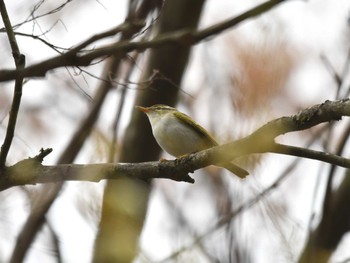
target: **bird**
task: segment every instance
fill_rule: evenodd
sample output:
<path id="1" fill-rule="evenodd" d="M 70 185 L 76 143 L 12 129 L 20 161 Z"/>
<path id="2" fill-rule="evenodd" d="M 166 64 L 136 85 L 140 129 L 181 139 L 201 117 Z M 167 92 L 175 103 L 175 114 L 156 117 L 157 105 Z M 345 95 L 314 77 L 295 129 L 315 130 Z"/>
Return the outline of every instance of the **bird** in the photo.
<path id="1" fill-rule="evenodd" d="M 153 135 L 158 144 L 164 151 L 177 158 L 192 153 L 204 150 L 219 145 L 215 139 L 201 126 L 190 117 L 174 108 L 163 104 L 157 104 L 149 107 L 136 106 L 136 108 L 147 115 L 151 125 Z M 249 173 L 244 169 L 229 161 L 228 163 L 218 164 L 217 165 L 230 171 L 242 179 L 246 177 Z"/>

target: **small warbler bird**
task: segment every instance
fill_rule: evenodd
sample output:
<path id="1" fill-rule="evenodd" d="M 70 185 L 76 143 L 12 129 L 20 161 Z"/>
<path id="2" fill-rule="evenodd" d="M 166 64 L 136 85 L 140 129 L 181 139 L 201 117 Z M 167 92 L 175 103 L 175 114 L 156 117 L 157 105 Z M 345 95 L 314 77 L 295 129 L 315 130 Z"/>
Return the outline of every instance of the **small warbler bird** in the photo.
<path id="1" fill-rule="evenodd" d="M 136 106 L 137 109 L 143 112 L 148 116 L 152 129 L 153 134 L 157 142 L 163 150 L 175 157 L 179 157 L 183 155 L 204 150 L 218 145 L 215 139 L 202 127 L 198 124 L 190 117 L 185 114 L 180 112 L 176 109 L 166 105 L 154 105 L 150 107 L 146 107 Z M 224 163 L 217 166 L 223 167 L 241 178 L 245 178 L 249 173 L 245 170 L 232 163 Z"/>

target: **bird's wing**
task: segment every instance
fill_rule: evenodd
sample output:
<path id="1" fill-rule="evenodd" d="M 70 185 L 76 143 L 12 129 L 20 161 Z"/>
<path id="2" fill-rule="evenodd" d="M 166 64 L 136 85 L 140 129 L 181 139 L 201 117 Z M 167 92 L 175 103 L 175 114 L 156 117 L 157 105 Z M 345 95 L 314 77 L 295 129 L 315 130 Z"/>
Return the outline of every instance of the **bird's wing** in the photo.
<path id="1" fill-rule="evenodd" d="M 185 114 L 177 111 L 178 112 L 174 112 L 175 117 L 179 118 L 184 123 L 189 127 L 192 129 L 197 130 L 205 141 L 208 146 L 208 148 L 215 146 L 219 145 L 218 144 L 214 138 L 202 127 L 198 124 L 191 118 Z M 191 120 L 192 122 L 188 121 Z"/>

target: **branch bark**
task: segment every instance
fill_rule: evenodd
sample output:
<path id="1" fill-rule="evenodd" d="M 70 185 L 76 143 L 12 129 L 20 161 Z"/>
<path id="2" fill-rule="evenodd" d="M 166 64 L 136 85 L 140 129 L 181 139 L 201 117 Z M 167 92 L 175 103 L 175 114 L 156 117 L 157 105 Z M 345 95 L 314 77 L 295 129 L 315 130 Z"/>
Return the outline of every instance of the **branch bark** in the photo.
<path id="1" fill-rule="evenodd" d="M 318 160 L 339 166 L 350 168 L 350 159 L 328 153 L 292 146 L 281 145 L 274 142 L 275 138 L 280 135 L 291 132 L 300 131 L 327 122 L 340 120 L 342 116 L 350 116 L 350 99 L 338 101 L 327 101 L 304 110 L 295 115 L 276 119 L 263 126 L 250 135 L 239 140 L 196 153 L 191 154 L 175 160 L 154 162 L 107 164 L 91 164 L 85 165 L 71 164 L 67 164 L 52 166 L 44 166 L 35 158 L 25 159 L 10 167 L 2 174 L 0 184 L 0 191 L 13 186 L 42 183 L 50 183 L 75 180 L 97 182 L 104 179 L 116 179 L 125 177 L 144 180 L 148 180 L 154 178 L 164 178 L 191 183 L 195 182 L 188 174 L 198 169 L 211 165 L 231 161 L 240 156 L 250 154 L 270 152 Z"/>

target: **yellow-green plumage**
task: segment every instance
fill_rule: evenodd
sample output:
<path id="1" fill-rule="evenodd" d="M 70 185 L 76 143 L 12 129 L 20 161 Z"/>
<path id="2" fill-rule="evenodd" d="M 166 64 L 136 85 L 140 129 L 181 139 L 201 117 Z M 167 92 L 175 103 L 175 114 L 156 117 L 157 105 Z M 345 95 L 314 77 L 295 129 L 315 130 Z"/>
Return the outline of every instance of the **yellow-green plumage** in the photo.
<path id="1" fill-rule="evenodd" d="M 178 111 L 173 114 L 185 124 L 189 126 L 191 128 L 197 131 L 199 136 L 201 137 L 207 146 L 205 149 L 215 146 L 219 145 L 218 144 L 214 138 L 202 127 L 198 124 L 192 119 L 188 116 Z M 192 120 L 192 122 L 190 121 L 188 120 Z"/>

